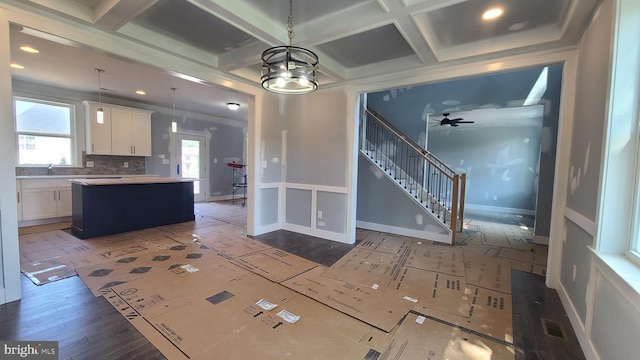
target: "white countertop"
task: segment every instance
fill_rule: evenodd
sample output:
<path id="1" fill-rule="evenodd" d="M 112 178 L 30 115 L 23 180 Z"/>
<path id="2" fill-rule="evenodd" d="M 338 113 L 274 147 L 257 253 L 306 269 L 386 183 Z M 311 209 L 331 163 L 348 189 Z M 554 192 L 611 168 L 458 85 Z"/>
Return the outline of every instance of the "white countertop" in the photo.
<path id="1" fill-rule="evenodd" d="M 47 175 L 25 176 L 16 176 L 16 180 L 41 179 L 96 179 L 119 178 L 142 177 L 158 177 L 158 175 L 152 174 L 107 174 L 103 175 Z"/>
<path id="2" fill-rule="evenodd" d="M 100 185 L 111 185 L 134 184 L 143 184 L 164 183 L 187 182 L 192 182 L 199 179 L 172 178 L 172 177 L 148 177 L 137 177 L 115 178 L 90 178 L 70 179 L 71 182 L 85 186 Z"/>

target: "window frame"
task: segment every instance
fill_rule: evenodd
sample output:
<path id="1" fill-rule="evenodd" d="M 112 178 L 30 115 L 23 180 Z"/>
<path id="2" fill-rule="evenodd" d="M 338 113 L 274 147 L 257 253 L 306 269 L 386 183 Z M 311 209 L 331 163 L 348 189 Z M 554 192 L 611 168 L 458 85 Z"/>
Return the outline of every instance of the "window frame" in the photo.
<path id="1" fill-rule="evenodd" d="M 633 213 L 631 219 L 629 239 L 625 253 L 628 258 L 636 263 L 636 265 L 640 265 L 640 114 L 637 115 L 635 127 L 635 165 L 633 174 L 635 174 L 634 185 L 633 184 L 634 202 Z"/>
<path id="2" fill-rule="evenodd" d="M 19 138 L 21 135 L 28 136 L 35 136 L 57 138 L 66 138 L 70 139 L 70 156 L 69 163 L 64 165 L 60 164 L 55 165 L 55 167 L 78 167 L 77 153 L 78 145 L 78 140 L 76 128 L 76 104 L 71 102 L 59 101 L 55 101 L 34 97 L 14 95 L 12 101 L 13 109 L 14 131 L 16 143 L 16 167 L 47 167 L 49 164 L 20 164 L 20 143 Z M 47 133 L 27 131 L 18 131 L 16 104 L 17 101 L 22 101 L 68 108 L 69 110 L 69 124 L 70 128 L 69 135 L 54 133 Z"/>

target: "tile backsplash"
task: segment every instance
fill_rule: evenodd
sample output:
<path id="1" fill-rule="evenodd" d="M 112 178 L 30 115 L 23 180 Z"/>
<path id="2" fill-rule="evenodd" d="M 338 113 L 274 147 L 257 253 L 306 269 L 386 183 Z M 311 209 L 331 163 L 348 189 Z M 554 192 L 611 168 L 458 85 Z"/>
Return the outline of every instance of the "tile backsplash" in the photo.
<path id="1" fill-rule="evenodd" d="M 53 166 L 52 175 L 142 175 L 146 173 L 146 157 L 126 156 L 96 155 L 87 155 L 82 151 L 82 163 L 83 167 L 59 167 Z M 16 176 L 41 176 L 48 175 L 48 171 L 47 167 L 16 167 Z M 87 161 L 93 162 L 94 167 L 86 167 Z"/>

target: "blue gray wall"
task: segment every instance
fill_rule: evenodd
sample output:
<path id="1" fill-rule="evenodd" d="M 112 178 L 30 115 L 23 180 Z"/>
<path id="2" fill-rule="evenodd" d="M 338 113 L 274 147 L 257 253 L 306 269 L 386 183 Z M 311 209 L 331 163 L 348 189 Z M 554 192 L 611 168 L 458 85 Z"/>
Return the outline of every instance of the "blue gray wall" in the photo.
<path id="1" fill-rule="evenodd" d="M 233 189 L 231 185 L 232 181 L 232 173 L 231 168 L 227 166 L 228 162 L 234 161 L 244 163 L 244 152 L 246 124 L 238 122 L 234 126 L 232 121 L 223 121 L 227 124 L 218 122 L 203 116 L 186 113 L 177 115 L 179 126 L 179 131 L 205 136 L 208 140 L 208 152 L 209 188 L 206 193 L 208 197 L 215 197 L 231 195 Z M 163 176 L 173 176 L 169 164 L 163 164 L 163 158 L 170 159 L 172 151 L 170 147 L 170 132 L 173 115 L 170 108 L 166 110 L 170 112 L 155 111 L 152 115 L 152 156 L 147 159 L 147 173 L 156 174 Z"/>
<path id="2" fill-rule="evenodd" d="M 496 201 L 491 195 L 488 201 L 485 195 L 503 191 L 504 183 L 497 183 L 490 178 L 480 178 L 474 181 L 473 176 L 481 170 L 476 166 L 469 179 L 474 185 L 473 194 L 467 194 L 467 203 L 471 205 L 490 206 L 498 210 L 503 207 L 507 212 L 515 208 L 535 210 L 536 220 L 535 235 L 549 237 L 551 206 L 555 165 L 555 152 L 559 113 L 562 72 L 562 65 L 548 65 L 547 88 L 539 103 L 544 105 L 543 126 L 542 137 L 532 135 L 537 131 L 532 128 L 528 130 L 530 134 L 525 136 L 522 129 L 516 133 L 511 130 L 491 131 L 475 138 L 472 134 L 465 135 L 460 131 L 439 144 L 438 153 L 447 154 L 465 148 L 471 142 L 475 143 L 474 156 L 477 164 L 493 164 L 496 160 L 495 147 L 509 142 L 521 144 L 524 138 L 535 139 L 527 148 L 532 149 L 534 144 L 541 144 L 536 151 L 537 160 L 533 160 L 531 152 L 526 154 L 528 165 L 513 169 L 519 172 L 513 176 L 522 180 L 511 184 L 511 189 L 503 196 L 498 196 Z M 367 104 L 390 121 L 409 136 L 421 144 L 425 144 L 427 137 L 427 114 L 462 111 L 480 108 L 496 107 L 501 108 L 522 106 L 544 66 L 518 70 L 403 88 L 387 90 L 367 94 Z M 450 165 L 454 168 L 460 168 L 460 159 L 456 157 Z M 436 144 L 429 143 L 426 148 L 431 151 L 431 146 Z M 537 188 L 531 184 L 537 184 Z"/>

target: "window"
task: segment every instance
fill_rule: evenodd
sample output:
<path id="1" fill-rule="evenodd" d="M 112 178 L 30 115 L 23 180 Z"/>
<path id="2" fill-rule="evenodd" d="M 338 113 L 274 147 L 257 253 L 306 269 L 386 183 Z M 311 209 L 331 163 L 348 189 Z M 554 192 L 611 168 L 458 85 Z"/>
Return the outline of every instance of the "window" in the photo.
<path id="1" fill-rule="evenodd" d="M 17 162 L 18 166 L 37 166 L 42 165 L 67 166 L 74 165 L 74 151 L 75 147 L 74 128 L 74 105 L 38 100 L 14 97 L 15 124 L 18 148 L 18 157 Z"/>

